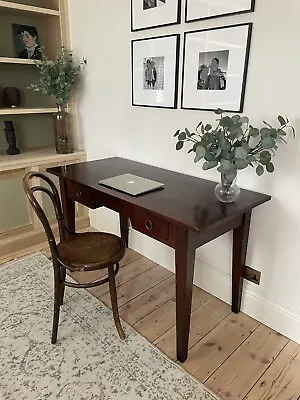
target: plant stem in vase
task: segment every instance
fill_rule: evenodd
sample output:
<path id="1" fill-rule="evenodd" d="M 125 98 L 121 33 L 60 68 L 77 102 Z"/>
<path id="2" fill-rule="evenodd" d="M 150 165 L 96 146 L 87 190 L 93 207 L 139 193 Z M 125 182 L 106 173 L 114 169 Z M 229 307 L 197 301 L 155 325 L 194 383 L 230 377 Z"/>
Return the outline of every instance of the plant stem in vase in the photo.
<path id="1" fill-rule="evenodd" d="M 72 136 L 70 133 L 70 120 L 68 112 L 66 112 L 64 105 L 58 105 L 58 111 L 53 114 L 53 120 L 55 136 L 55 140 L 56 152 L 59 154 L 65 154 L 73 152 L 72 140 Z"/>

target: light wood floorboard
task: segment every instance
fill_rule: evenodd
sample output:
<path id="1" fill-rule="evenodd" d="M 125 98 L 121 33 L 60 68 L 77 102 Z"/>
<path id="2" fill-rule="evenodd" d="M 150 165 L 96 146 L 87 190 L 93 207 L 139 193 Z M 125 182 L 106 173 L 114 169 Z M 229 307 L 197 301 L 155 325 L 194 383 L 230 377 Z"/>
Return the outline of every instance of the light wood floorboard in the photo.
<path id="1" fill-rule="evenodd" d="M 236 315 L 230 312 L 229 306 L 201 289 L 194 287 L 188 360 L 181 366 L 224 400 L 232 399 L 255 400 L 300 400 L 300 346 L 242 313 Z M 175 283 L 173 274 L 132 250 L 128 250 L 116 279 L 120 316 L 171 358 L 175 359 Z M 110 307 L 110 299 L 107 284 L 91 290 L 94 295 Z M 85 273 L 72 276 L 80 282 L 86 282 Z M 92 274 L 89 279 L 95 280 L 104 275 L 104 271 Z"/>

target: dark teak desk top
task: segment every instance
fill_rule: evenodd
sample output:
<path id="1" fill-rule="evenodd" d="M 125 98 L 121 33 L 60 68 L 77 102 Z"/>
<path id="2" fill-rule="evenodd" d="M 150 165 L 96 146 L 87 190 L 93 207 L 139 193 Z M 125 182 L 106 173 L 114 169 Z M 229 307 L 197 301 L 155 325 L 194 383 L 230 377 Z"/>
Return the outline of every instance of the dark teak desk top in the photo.
<path id="1" fill-rule="evenodd" d="M 132 204 L 150 211 L 190 230 L 198 232 L 207 227 L 223 222 L 228 218 L 242 214 L 249 211 L 255 207 L 270 200 L 270 196 L 242 189 L 240 197 L 234 204 L 223 204 L 216 199 L 214 192 L 215 182 L 210 181 L 178 173 L 122 158 L 115 157 L 106 159 L 71 165 L 64 167 L 49 168 L 47 171 L 62 178 L 93 188 L 102 193 L 106 193 L 122 202 Z M 164 189 L 134 197 L 99 185 L 97 181 L 119 175 L 129 173 L 164 183 Z"/>

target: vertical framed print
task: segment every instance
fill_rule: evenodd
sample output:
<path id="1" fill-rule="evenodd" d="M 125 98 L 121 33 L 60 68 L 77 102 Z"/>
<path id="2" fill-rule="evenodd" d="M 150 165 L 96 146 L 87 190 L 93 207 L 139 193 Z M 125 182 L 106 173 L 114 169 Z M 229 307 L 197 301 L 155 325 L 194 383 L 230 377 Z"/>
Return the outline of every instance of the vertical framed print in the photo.
<path id="1" fill-rule="evenodd" d="M 181 17 L 181 0 L 131 0 L 131 31 L 137 31 L 141 30 L 170 25 L 179 24 Z"/>
<path id="2" fill-rule="evenodd" d="M 165 108 L 177 108 L 178 85 L 179 51 L 180 41 L 180 37 L 178 33 L 173 35 L 169 35 L 143 39 L 132 40 L 131 44 L 132 58 L 132 106 L 139 106 Z"/>
<path id="3" fill-rule="evenodd" d="M 243 112 L 247 73 L 250 49 L 252 29 L 252 22 L 243 24 L 186 32 L 184 38 L 184 58 L 182 84 L 182 89 L 181 108 L 186 109 L 214 111 L 220 108 L 228 112 Z"/>
<path id="4" fill-rule="evenodd" d="M 186 0 L 185 7 L 185 22 L 190 22 L 209 19 L 214 18 L 227 16 L 237 14 L 252 12 L 255 10 L 255 0 Z"/>

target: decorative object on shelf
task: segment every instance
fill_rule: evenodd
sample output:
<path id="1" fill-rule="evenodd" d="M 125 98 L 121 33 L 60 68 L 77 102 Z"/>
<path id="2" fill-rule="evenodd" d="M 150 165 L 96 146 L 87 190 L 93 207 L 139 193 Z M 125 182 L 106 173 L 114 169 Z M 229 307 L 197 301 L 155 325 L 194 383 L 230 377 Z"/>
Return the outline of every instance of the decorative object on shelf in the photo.
<path id="1" fill-rule="evenodd" d="M 38 37 L 38 33 L 36 28 L 32 26 L 26 25 L 12 24 L 15 45 L 16 53 L 16 57 L 24 59 L 41 60 L 41 54 L 40 45 Z"/>
<path id="2" fill-rule="evenodd" d="M 75 60 L 72 52 L 62 47 L 54 61 L 49 60 L 46 55 L 42 52 L 42 58 L 40 61 L 36 61 L 35 64 L 39 70 L 40 74 L 39 82 L 36 84 L 31 84 L 30 88 L 37 92 L 41 92 L 54 98 L 56 102 L 58 109 L 57 113 L 53 113 L 53 117 L 55 134 L 56 152 L 60 154 L 64 154 L 73 152 L 72 137 L 70 130 L 71 128 L 70 117 L 67 111 L 67 104 L 71 97 L 72 92 L 79 82 L 81 73 L 82 65 L 88 62 L 84 59 L 80 62 Z"/>
<path id="3" fill-rule="evenodd" d="M 20 106 L 21 102 L 19 89 L 18 89 L 14 87 L 7 87 L 3 89 L 3 104 L 4 106 L 14 108 Z"/>
<path id="4" fill-rule="evenodd" d="M 230 203 L 234 201 L 238 198 L 240 191 L 236 184 L 238 170 L 243 170 L 249 166 L 256 167 L 256 172 L 259 177 L 266 171 L 270 173 L 274 172 L 274 165 L 271 158 L 274 156 L 280 142 L 286 143 L 287 132 L 290 131 L 295 138 L 295 128 L 289 124 L 289 120 L 281 116 L 278 116 L 279 126 L 275 128 L 267 122 L 263 121 L 264 126 L 260 130 L 249 123 L 249 118 L 245 116 L 235 115 L 231 117 L 227 116 L 223 116 L 224 111 L 220 109 L 215 112 L 218 116 L 217 123 L 215 127 L 210 124 L 205 124 L 201 121 L 194 132 L 190 132 L 187 128 L 183 131 L 177 130 L 174 136 L 178 141 L 176 145 L 176 150 L 181 150 L 185 144 L 192 144 L 192 148 L 187 153 L 195 153 L 194 163 L 204 159 L 203 170 L 208 170 L 216 167 L 221 174 L 221 183 L 216 187 L 215 192 L 218 199 L 225 203 Z"/>
<path id="5" fill-rule="evenodd" d="M 178 71 L 179 61 L 179 47 L 180 39 L 178 34 L 151 38 L 134 40 L 132 42 L 132 106 L 140 106 L 166 108 L 177 108 L 177 102 Z"/>
<path id="6" fill-rule="evenodd" d="M 186 32 L 184 38 L 184 57 L 181 108 L 188 109 L 214 111 L 220 108 L 230 112 L 242 112 L 244 100 L 249 56 L 252 28 L 252 23 L 242 24 L 190 32 Z"/>
<path id="7" fill-rule="evenodd" d="M 180 23 L 181 13 L 181 0 L 131 0 L 131 31 L 135 31 L 171 25 L 178 24 Z"/>
<path id="8" fill-rule="evenodd" d="M 4 129 L 7 141 L 9 146 L 7 150 L 7 154 L 11 155 L 15 155 L 20 154 L 20 150 L 16 147 L 16 140 L 13 122 L 11 121 L 4 121 L 4 125 L 5 127 Z"/>
<path id="9" fill-rule="evenodd" d="M 253 12 L 255 8 L 255 0 L 228 0 L 219 2 L 215 2 L 215 4 L 211 4 L 211 1 L 187 0 L 186 1 L 185 18 L 185 22 L 191 22 L 195 21 L 227 16 L 244 13 Z"/>

